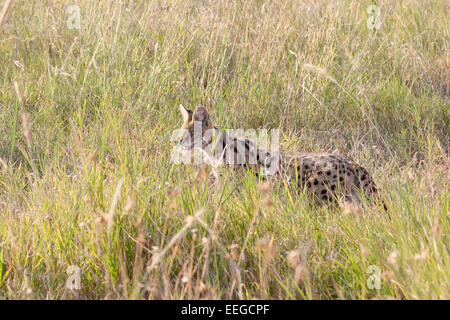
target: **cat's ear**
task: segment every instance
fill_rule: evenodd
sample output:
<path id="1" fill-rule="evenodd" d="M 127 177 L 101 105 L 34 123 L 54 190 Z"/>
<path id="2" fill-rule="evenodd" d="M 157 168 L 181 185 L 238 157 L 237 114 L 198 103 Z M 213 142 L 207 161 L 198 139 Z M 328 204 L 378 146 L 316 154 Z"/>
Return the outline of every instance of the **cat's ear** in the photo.
<path id="1" fill-rule="evenodd" d="M 193 116 L 194 121 L 200 121 L 204 127 L 210 127 L 211 125 L 211 123 L 208 112 L 207 111 L 205 108 L 200 106 L 195 109 Z"/>
<path id="2" fill-rule="evenodd" d="M 191 121 L 192 116 L 193 112 L 185 107 L 181 104 L 179 105 L 179 109 L 182 115 L 184 123 L 185 122 Z"/>

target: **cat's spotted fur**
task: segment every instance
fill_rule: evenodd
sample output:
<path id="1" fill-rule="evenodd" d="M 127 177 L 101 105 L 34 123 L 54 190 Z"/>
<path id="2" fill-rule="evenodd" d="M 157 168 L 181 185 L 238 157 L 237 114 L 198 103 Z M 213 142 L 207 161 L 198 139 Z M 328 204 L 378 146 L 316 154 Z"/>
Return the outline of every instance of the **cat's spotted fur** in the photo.
<path id="1" fill-rule="evenodd" d="M 275 169 L 275 174 L 286 178 L 300 187 L 305 187 L 320 200 L 335 202 L 347 201 L 354 202 L 360 202 L 360 190 L 366 195 L 378 198 L 376 186 L 368 171 L 356 163 L 341 156 L 327 153 L 295 153 L 282 152 L 276 153 L 259 148 L 251 141 L 244 138 L 228 137 L 226 132 L 220 130 L 212 124 L 208 113 L 205 108 L 199 107 L 192 111 L 180 105 L 184 121 L 182 127 L 184 134 L 179 143 L 187 149 L 194 149 L 194 122 L 201 123 L 202 137 L 196 137 L 201 139 L 201 149 L 207 149 L 211 144 L 220 145 L 223 152 L 220 156 L 225 164 L 230 164 L 248 167 L 258 173 L 259 169 L 271 167 Z M 249 159 L 252 155 L 256 158 L 256 162 L 250 163 L 236 161 L 239 156 Z M 207 130 L 214 131 L 213 138 L 204 134 Z M 240 154 L 237 150 L 244 150 Z"/>

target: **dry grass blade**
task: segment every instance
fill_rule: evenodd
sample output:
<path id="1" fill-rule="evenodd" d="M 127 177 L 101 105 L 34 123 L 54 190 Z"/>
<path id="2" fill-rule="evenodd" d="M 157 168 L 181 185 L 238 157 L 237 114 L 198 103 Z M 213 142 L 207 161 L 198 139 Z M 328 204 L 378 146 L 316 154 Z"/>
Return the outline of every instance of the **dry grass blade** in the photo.
<path id="1" fill-rule="evenodd" d="M 11 4 L 12 4 L 13 0 L 5 0 L 5 2 L 3 4 L 2 8 L 0 12 L 0 26 L 1 26 L 3 21 L 4 21 Z"/>

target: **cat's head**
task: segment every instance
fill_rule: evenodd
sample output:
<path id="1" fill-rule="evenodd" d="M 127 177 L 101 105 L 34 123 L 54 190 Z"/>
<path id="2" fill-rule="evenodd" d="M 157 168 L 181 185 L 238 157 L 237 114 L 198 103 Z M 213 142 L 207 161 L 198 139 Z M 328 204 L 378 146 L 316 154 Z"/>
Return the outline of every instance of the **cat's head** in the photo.
<path id="1" fill-rule="evenodd" d="M 211 133 L 214 127 L 210 119 L 209 115 L 207 111 L 204 107 L 198 106 L 194 111 L 190 110 L 182 105 L 180 105 L 179 108 L 183 118 L 183 123 L 181 128 L 181 132 L 179 142 L 182 147 L 186 149 L 192 149 L 196 147 L 200 147 L 203 149 L 210 144 L 211 140 Z"/>

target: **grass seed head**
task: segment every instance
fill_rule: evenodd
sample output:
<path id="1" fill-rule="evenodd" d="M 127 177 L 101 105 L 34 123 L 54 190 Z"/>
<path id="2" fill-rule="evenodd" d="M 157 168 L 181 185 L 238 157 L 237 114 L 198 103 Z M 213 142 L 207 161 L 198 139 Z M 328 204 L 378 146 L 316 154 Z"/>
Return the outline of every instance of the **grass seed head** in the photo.
<path id="1" fill-rule="evenodd" d="M 183 275 L 181 279 L 181 282 L 184 284 L 188 283 L 189 281 L 190 283 L 190 277 L 187 275 Z"/>
<path id="2" fill-rule="evenodd" d="M 98 228 L 100 232 L 103 232 L 105 229 L 108 223 L 107 218 L 106 220 L 105 216 L 101 215 L 102 216 L 97 217 L 95 221 Z"/>
<path id="3" fill-rule="evenodd" d="M 349 214 L 353 215 L 358 216 L 361 214 L 361 207 L 360 205 L 356 203 L 344 202 L 342 206 L 344 215 L 349 215 Z"/>
<path id="4" fill-rule="evenodd" d="M 395 251 L 392 251 L 388 258 L 388 262 L 392 265 L 396 266 L 398 264 L 399 252 L 397 250 L 393 250 Z"/>
<path id="5" fill-rule="evenodd" d="M 270 192 L 271 188 L 270 183 L 266 182 L 263 183 L 259 185 L 259 189 L 263 196 L 265 196 Z"/>
<path id="6" fill-rule="evenodd" d="M 127 212 L 131 211 L 135 209 L 136 209 L 137 204 L 136 200 L 132 198 L 128 198 L 128 200 L 125 206 L 124 210 Z"/>
<path id="7" fill-rule="evenodd" d="M 187 216 L 185 219 L 185 223 L 188 227 L 193 225 L 195 222 L 196 218 L 194 216 L 190 215 L 191 216 Z"/>
<path id="8" fill-rule="evenodd" d="M 302 261 L 300 250 L 292 250 L 287 253 L 287 259 L 291 266 L 295 268 L 298 264 L 299 265 Z"/>
<path id="9" fill-rule="evenodd" d="M 304 281 L 306 273 L 306 269 L 304 264 L 302 262 L 295 267 L 294 278 L 297 283 Z"/>
<path id="10" fill-rule="evenodd" d="M 278 256 L 279 252 L 279 250 L 277 245 L 273 240 L 267 240 L 263 238 L 264 239 L 258 239 L 256 245 L 259 250 L 264 252 L 264 258 L 267 263 L 268 263 Z"/>
<path id="11" fill-rule="evenodd" d="M 237 261 L 239 256 L 238 247 L 238 245 L 236 244 L 232 244 L 230 247 L 230 256 L 232 260 Z"/>

